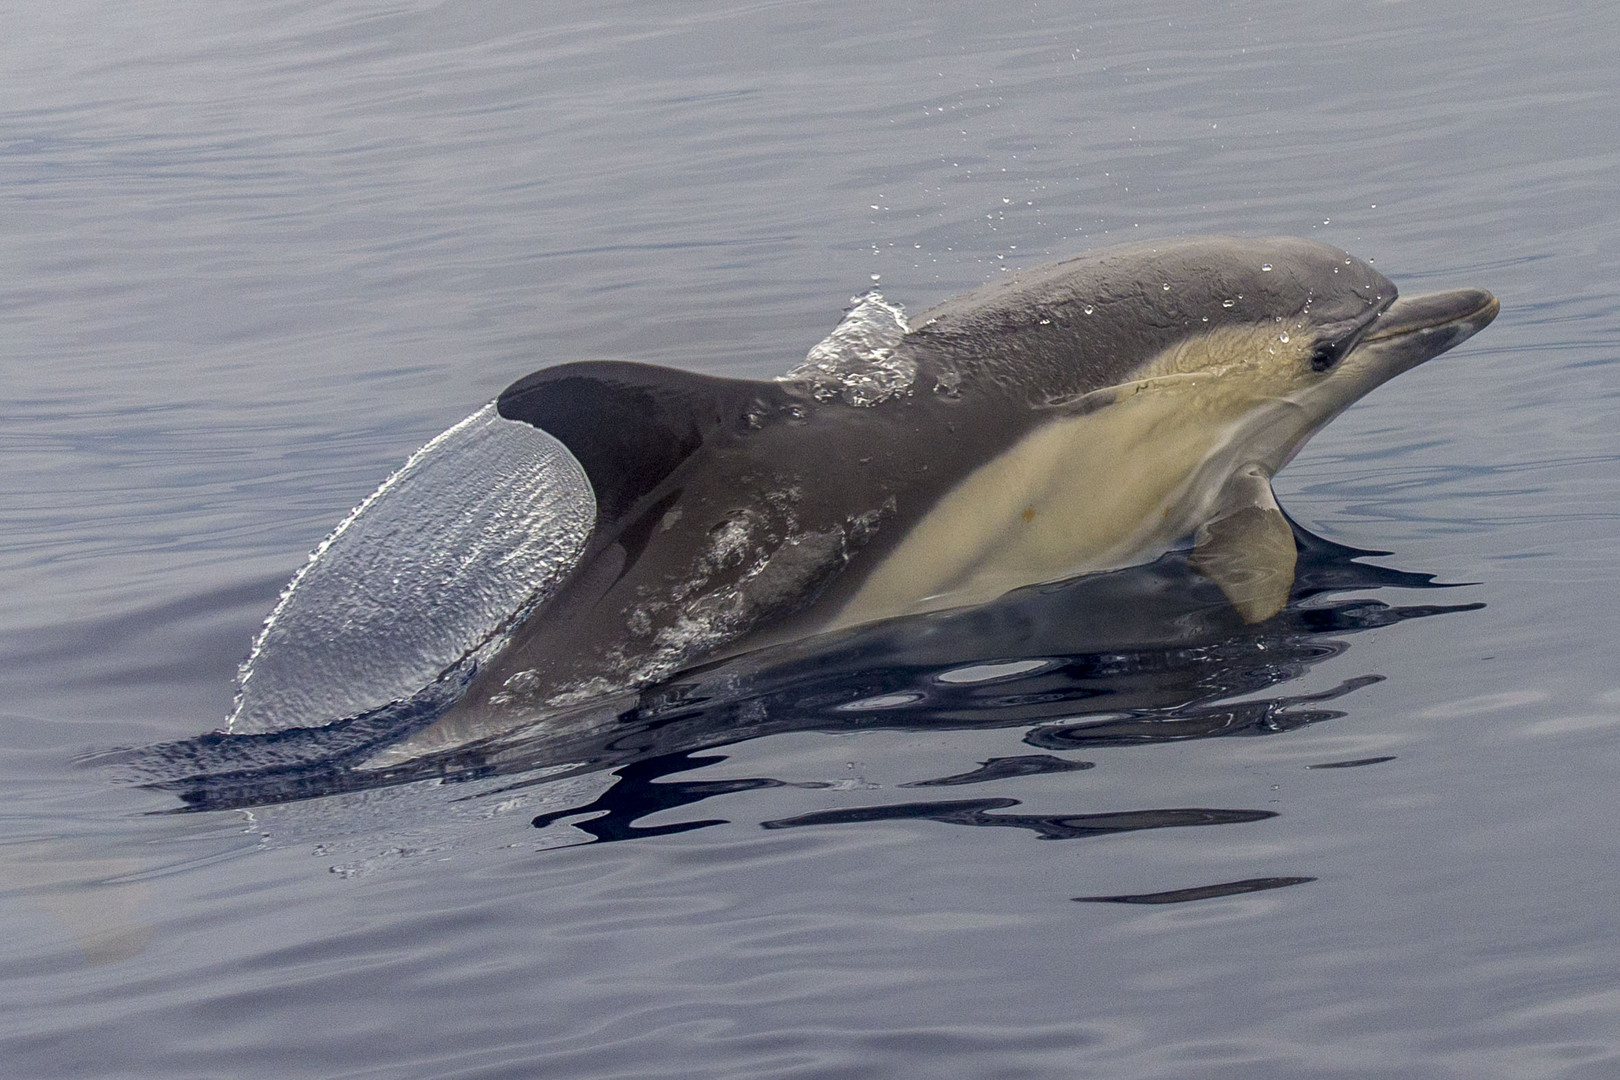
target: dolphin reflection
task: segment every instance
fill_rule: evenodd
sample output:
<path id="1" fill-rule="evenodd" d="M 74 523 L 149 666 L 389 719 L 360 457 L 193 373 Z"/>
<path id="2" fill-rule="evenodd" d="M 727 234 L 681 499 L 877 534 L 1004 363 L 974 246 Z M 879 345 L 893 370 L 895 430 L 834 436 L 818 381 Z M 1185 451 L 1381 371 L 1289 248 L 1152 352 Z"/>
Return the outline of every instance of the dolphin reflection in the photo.
<path id="1" fill-rule="evenodd" d="M 1299 565 L 1284 611 L 1262 624 L 1247 623 L 1185 551 L 1172 551 L 1153 563 L 1017 591 L 981 607 L 908 616 L 724 659 L 682 672 L 660 684 L 487 740 L 378 769 L 363 766 L 379 750 L 430 724 L 450 707 L 473 673 L 455 671 L 413 698 L 335 724 L 254 735 L 211 735 L 92 757 L 124 780 L 175 794 L 181 811 L 217 810 L 291 801 L 423 780 L 490 781 L 503 793 L 587 772 L 612 771 L 615 781 L 593 803 L 535 820 L 541 826 L 572 816 L 601 815 L 578 827 L 600 841 L 699 828 L 709 820 L 637 830 L 635 819 L 735 791 L 783 785 L 773 778 L 672 782 L 662 779 L 722 759 L 704 751 L 784 732 L 1025 728 L 1024 740 L 1037 754 L 993 760 L 974 772 L 921 780 L 907 786 L 959 786 L 1090 765 L 1058 754 L 1217 737 L 1271 735 L 1343 716 L 1328 704 L 1379 677 L 1367 675 L 1314 695 L 1280 692 L 1319 662 L 1344 653 L 1354 633 L 1411 619 L 1479 609 L 1482 603 L 1398 605 L 1369 592 L 1448 588 L 1428 575 L 1385 568 L 1363 560 L 1385 554 L 1335 544 L 1292 523 Z M 1242 809 L 1167 808 L 1106 815 L 1091 823 L 1073 814 L 1039 819 L 1004 815 L 1005 800 L 935 800 L 768 823 L 772 828 L 910 816 L 958 824 L 1025 828 L 1047 837 L 1253 819 L 1269 813 Z"/>

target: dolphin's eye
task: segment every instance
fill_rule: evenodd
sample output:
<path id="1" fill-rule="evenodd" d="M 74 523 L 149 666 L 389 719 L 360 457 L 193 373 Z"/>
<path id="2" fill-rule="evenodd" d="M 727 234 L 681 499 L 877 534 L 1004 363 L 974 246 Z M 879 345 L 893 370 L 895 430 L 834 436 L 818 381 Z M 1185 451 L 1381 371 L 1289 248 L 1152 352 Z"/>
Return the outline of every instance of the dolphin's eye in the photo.
<path id="1" fill-rule="evenodd" d="M 1336 365 L 1341 357 L 1342 350 L 1339 344 L 1334 342 L 1324 342 L 1317 345 L 1312 354 L 1310 362 L 1312 369 L 1317 372 L 1326 372 Z"/>

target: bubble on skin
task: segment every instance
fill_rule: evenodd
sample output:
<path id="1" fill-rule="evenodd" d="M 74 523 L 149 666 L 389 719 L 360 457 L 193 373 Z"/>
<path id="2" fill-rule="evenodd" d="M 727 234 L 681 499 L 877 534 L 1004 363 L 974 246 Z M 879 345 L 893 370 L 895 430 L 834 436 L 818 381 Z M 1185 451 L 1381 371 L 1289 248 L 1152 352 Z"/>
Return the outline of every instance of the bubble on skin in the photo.
<path id="1" fill-rule="evenodd" d="M 1162 283 L 1162 291 L 1167 292 L 1171 291 L 1171 287 L 1169 283 Z"/>
<path id="2" fill-rule="evenodd" d="M 1087 304 L 1082 307 L 1083 314 L 1088 316 L 1094 314 L 1095 309 L 1091 304 Z"/>
<path id="3" fill-rule="evenodd" d="M 745 510 L 717 524 L 710 531 L 710 545 L 703 557 L 705 564 L 715 569 L 720 570 L 740 565 L 749 551 L 752 538 L 759 524 L 758 514 Z"/>
<path id="4" fill-rule="evenodd" d="M 1271 272 L 1273 268 L 1272 264 L 1266 263 L 1261 265 L 1261 272 Z"/>
<path id="5" fill-rule="evenodd" d="M 1222 300 L 1222 307 L 1228 309 L 1235 307 L 1235 301 L 1230 299 Z"/>
<path id="6" fill-rule="evenodd" d="M 519 695 L 530 695 L 541 686 L 541 679 L 539 673 L 532 669 L 525 669 L 514 674 L 503 683 L 503 689 Z"/>

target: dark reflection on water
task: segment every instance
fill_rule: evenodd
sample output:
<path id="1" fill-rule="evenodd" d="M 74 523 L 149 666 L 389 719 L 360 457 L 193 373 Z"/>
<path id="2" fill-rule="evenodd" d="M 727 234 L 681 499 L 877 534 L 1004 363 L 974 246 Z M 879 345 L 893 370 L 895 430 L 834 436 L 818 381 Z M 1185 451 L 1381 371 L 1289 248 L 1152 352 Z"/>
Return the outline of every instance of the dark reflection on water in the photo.
<path id="1" fill-rule="evenodd" d="M 948 824 L 1025 829 L 1044 839 L 1074 839 L 1159 828 L 1254 822 L 1277 816 L 1270 810 L 1187 808 L 1084 814 L 1018 815 L 989 813 L 1018 806 L 1020 801 L 1009 797 L 891 804 L 822 811 L 760 823 L 763 828 L 774 830 L 811 826 L 904 820 L 925 820 Z M 725 760 L 716 756 L 693 758 L 682 754 L 621 767 L 615 786 L 589 804 L 538 815 L 532 823 L 539 829 L 568 818 L 585 818 L 571 823 L 598 842 L 666 835 L 724 823 L 725 819 L 697 820 L 640 828 L 632 824 L 642 817 L 732 792 L 790 785 L 774 779 L 754 778 L 714 781 L 660 782 L 662 777 Z"/>
<path id="2" fill-rule="evenodd" d="M 993 758 L 983 762 L 979 768 L 966 773 L 898 785 L 909 788 L 943 786 L 956 786 L 981 783 L 1017 777 L 1082 770 L 1094 767 L 1092 762 L 1064 759 L 1046 755 L 1020 755 L 1022 756 Z"/>
<path id="3" fill-rule="evenodd" d="M 563 818 L 599 813 L 603 815 L 574 824 L 597 841 L 613 841 L 672 834 L 724 823 L 726 819 L 705 819 L 639 828 L 632 823 L 646 816 L 733 792 L 787 786 L 783 781 L 766 778 L 752 778 L 709 781 L 659 782 L 664 777 L 724 761 L 724 755 L 698 757 L 680 752 L 622 766 L 617 773 L 618 781 L 607 794 L 586 805 L 537 816 L 532 823 L 539 829 Z"/>
<path id="4" fill-rule="evenodd" d="M 1395 760 L 1395 755 L 1385 755 L 1367 758 L 1335 762 L 1319 763 L 1305 766 L 1311 770 L 1344 769 L 1384 763 Z"/>
<path id="5" fill-rule="evenodd" d="M 1186 707 L 1168 710 L 1136 710 L 1117 720 L 1045 726 L 1030 732 L 1024 741 L 1040 748 L 1059 750 L 1176 741 L 1231 735 L 1263 735 L 1292 730 L 1346 714 L 1337 710 L 1295 708 L 1302 703 L 1332 700 L 1361 687 L 1381 681 L 1379 676 L 1362 676 L 1318 694 L 1274 698 L 1223 705 Z"/>
<path id="6" fill-rule="evenodd" d="M 764 829 L 780 829 L 817 825 L 902 820 L 929 820 L 943 823 L 988 827 L 1008 827 L 1034 831 L 1041 839 L 1076 839 L 1149 829 L 1254 822 L 1277 816 L 1274 811 L 1189 808 L 1065 815 L 1003 815 L 988 812 L 1018 805 L 1018 800 L 1007 798 L 908 803 L 817 812 L 786 819 L 763 822 Z"/>
<path id="7" fill-rule="evenodd" d="M 1317 880 L 1311 876 L 1255 878 L 1197 887 L 1152 893 L 1086 897 L 1074 897 L 1077 902 L 1159 905 L 1175 904 L 1269 890 L 1307 883 Z"/>
<path id="8" fill-rule="evenodd" d="M 578 828 L 600 841 L 685 831 L 718 822 L 713 818 L 638 829 L 637 819 L 732 792 L 785 785 L 776 779 L 663 780 L 724 759 L 695 753 L 789 731 L 925 730 L 1027 727 L 1024 742 L 1045 752 L 1142 745 L 1233 735 L 1271 735 L 1344 715 L 1321 705 L 1379 679 L 1364 675 L 1321 693 L 1253 697 L 1298 678 L 1316 663 L 1344 652 L 1348 634 L 1409 619 L 1477 609 L 1483 604 L 1398 606 L 1351 591 L 1444 588 L 1430 577 L 1361 562 L 1377 553 L 1337 545 L 1295 527 L 1300 556 L 1295 590 L 1282 614 L 1257 626 L 1245 626 L 1213 585 L 1191 568 L 1185 552 L 1172 552 L 1152 564 L 1022 591 L 980 608 L 904 619 L 715 662 L 621 700 L 602 703 L 556 722 L 380 771 L 360 767 L 375 750 L 431 722 L 460 692 L 470 672 L 453 672 L 412 700 L 323 728 L 234 736 L 218 734 L 95 757 L 123 779 L 177 794 L 184 810 L 208 810 L 288 801 L 427 779 L 457 782 L 512 775 L 501 791 L 549 783 L 561 776 L 612 769 L 615 783 L 588 805 L 542 815 L 536 826 L 596 813 Z M 1020 816 L 990 813 L 1016 803 L 991 799 L 838 810 L 770 823 L 770 828 L 912 817 L 962 824 L 1030 829 L 1045 837 L 1085 836 L 1130 829 L 1257 819 L 1268 814 L 1254 810 L 1154 809 L 1117 814 Z M 911 786 L 951 786 L 1090 767 L 1090 763 L 1044 754 L 991 759 L 978 770 L 914 782 Z"/>

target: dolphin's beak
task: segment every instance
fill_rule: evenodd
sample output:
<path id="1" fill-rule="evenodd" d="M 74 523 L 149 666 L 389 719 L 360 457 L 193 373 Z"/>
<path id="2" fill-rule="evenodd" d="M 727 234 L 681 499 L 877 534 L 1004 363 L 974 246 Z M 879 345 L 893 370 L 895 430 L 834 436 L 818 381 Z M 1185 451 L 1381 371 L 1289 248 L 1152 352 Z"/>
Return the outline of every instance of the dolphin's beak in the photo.
<path id="1" fill-rule="evenodd" d="M 1400 298 L 1369 327 L 1358 346 L 1377 354 L 1381 365 L 1388 365 L 1386 378 L 1441 354 L 1483 329 L 1494 319 L 1500 308 L 1499 301 L 1489 292 L 1478 288 Z"/>

